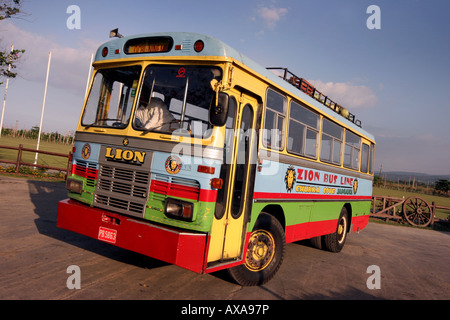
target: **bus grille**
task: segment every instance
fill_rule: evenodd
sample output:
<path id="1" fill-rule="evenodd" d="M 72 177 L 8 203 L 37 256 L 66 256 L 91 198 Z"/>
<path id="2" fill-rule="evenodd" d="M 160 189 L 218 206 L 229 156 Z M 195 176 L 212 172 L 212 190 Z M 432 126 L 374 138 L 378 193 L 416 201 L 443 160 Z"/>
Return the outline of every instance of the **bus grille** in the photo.
<path id="1" fill-rule="evenodd" d="M 99 207 L 143 218 L 146 204 L 150 181 L 150 173 L 144 171 L 132 170 L 131 168 L 111 166 L 112 165 L 101 164 L 100 166 L 96 190 L 94 198 L 94 204 Z"/>
<path id="2" fill-rule="evenodd" d="M 73 173 L 81 177 L 87 178 L 86 179 L 86 185 L 90 187 L 95 187 L 95 180 L 96 182 L 98 172 L 97 171 L 96 164 L 94 163 L 89 162 L 81 160 L 76 160 L 75 164 L 73 168 Z"/>
<path id="3" fill-rule="evenodd" d="M 101 194 L 96 194 L 95 200 L 97 205 L 107 207 L 109 208 L 112 207 L 122 212 L 124 211 L 128 214 L 134 215 L 135 214 L 140 217 L 141 217 L 144 208 L 142 204 L 135 202 L 117 198 L 109 196 L 99 195 Z"/>
<path id="4" fill-rule="evenodd" d="M 101 166 L 100 170 L 99 179 L 99 189 L 131 196 L 136 197 L 145 198 L 147 195 L 149 179 L 149 174 L 146 172 L 141 172 L 107 166 Z"/>

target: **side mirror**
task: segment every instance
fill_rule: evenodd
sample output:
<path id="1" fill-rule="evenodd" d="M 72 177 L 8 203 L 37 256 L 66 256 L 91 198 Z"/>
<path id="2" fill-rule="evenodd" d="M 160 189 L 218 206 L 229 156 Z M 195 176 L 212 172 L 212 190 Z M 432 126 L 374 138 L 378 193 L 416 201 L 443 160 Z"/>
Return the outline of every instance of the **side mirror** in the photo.
<path id="1" fill-rule="evenodd" d="M 210 108 L 209 113 L 209 120 L 212 125 L 217 126 L 221 126 L 225 125 L 227 118 L 228 114 L 229 102 L 229 98 L 228 94 L 221 92 L 219 92 L 215 99 L 213 98 Z"/>

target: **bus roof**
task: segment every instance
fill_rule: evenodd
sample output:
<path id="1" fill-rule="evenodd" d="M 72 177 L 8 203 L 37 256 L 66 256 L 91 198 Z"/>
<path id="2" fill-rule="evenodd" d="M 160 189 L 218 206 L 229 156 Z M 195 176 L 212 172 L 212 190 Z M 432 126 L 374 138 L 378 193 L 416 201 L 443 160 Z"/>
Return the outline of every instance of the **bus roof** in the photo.
<path id="1" fill-rule="evenodd" d="M 367 132 L 359 126 L 335 112 L 331 109 L 308 94 L 301 90 L 300 86 L 294 84 L 283 78 L 259 64 L 223 42 L 213 37 L 197 33 L 183 32 L 165 32 L 163 33 L 148 33 L 122 37 L 113 39 L 101 45 L 98 49 L 95 58 L 96 62 L 100 61 L 130 58 L 152 57 L 156 56 L 177 57 L 183 56 L 190 57 L 219 57 L 230 58 L 241 63 L 272 82 L 289 92 L 294 96 L 297 96 L 337 121 L 344 123 L 356 132 L 358 132 L 370 140 L 375 141 L 374 136 Z M 203 48 L 200 52 L 196 52 L 194 46 L 199 39 L 204 44 Z M 152 43 L 146 42 L 149 38 Z"/>

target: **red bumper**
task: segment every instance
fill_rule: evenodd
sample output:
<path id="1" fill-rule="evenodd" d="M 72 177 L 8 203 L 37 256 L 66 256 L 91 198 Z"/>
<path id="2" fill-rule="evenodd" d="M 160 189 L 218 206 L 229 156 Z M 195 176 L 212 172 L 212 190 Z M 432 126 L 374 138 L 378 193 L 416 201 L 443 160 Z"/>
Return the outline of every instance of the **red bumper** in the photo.
<path id="1" fill-rule="evenodd" d="M 207 235 L 205 234 L 179 230 L 166 227 L 157 226 L 150 223 L 99 209 L 89 207 L 72 200 L 68 199 L 59 202 L 58 209 L 57 226 L 61 228 L 81 234 L 110 243 L 125 249 L 143 254 L 147 256 L 179 266 L 199 273 L 203 272 L 205 263 L 205 255 L 207 244 Z"/>

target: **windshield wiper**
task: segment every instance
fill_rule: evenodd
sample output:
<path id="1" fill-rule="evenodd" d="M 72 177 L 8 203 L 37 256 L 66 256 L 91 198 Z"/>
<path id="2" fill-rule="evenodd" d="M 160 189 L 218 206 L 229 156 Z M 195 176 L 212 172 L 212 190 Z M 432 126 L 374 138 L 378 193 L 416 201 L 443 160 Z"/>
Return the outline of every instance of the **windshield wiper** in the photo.
<path id="1" fill-rule="evenodd" d="M 89 124 L 90 125 L 85 126 L 85 129 L 87 129 L 95 125 L 100 122 L 105 121 L 120 121 L 122 123 L 120 119 L 105 118 L 97 120 L 93 123 Z"/>

